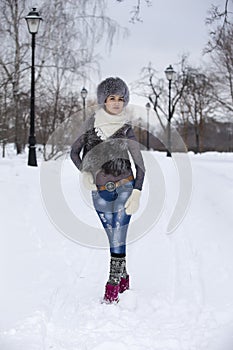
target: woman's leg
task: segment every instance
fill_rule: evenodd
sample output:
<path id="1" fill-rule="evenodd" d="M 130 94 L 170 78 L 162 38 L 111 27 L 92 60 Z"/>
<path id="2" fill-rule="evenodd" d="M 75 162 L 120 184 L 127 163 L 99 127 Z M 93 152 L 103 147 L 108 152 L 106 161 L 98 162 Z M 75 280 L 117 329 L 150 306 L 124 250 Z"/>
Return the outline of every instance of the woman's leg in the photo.
<path id="1" fill-rule="evenodd" d="M 105 194 L 103 191 L 100 195 L 97 191 L 93 195 L 93 201 L 96 211 L 107 234 L 110 246 L 111 256 L 109 278 L 105 288 L 105 293 L 104 300 L 107 302 L 114 302 L 118 301 L 118 293 L 121 293 L 127 289 L 129 289 L 129 277 L 126 270 L 126 262 L 125 258 L 126 244 L 126 238 L 128 226 L 131 216 L 127 215 L 124 208 L 125 203 L 132 191 L 132 187 L 125 189 L 120 188 L 117 192 L 111 194 L 113 201 L 109 201 L 111 198 L 107 192 L 105 201 Z"/>
<path id="2" fill-rule="evenodd" d="M 126 240 L 129 223 L 130 223 L 131 215 L 127 215 L 125 209 L 125 204 L 132 192 L 133 186 L 134 184 L 130 183 L 126 186 L 122 186 L 117 189 L 117 193 L 118 195 L 115 201 L 114 200 L 113 213 L 112 221 L 113 235 L 112 244 L 110 248 L 111 253 L 118 254 L 126 254 Z"/>
<path id="3" fill-rule="evenodd" d="M 113 229 L 113 224 L 112 226 L 113 218 L 113 206 L 114 198 L 116 197 L 116 193 L 112 193 L 112 194 L 106 191 L 103 191 L 100 193 L 96 191 L 93 191 L 92 194 L 93 203 L 97 214 L 105 231 L 107 234 L 110 246 L 111 248 L 111 242 L 113 235 L 112 233 Z"/>
<path id="4" fill-rule="evenodd" d="M 129 276 L 127 272 L 126 265 L 126 244 L 127 232 L 130 222 L 131 216 L 126 214 L 125 208 L 125 204 L 127 200 L 132 192 L 133 186 L 133 182 L 119 188 L 118 192 L 118 196 L 114 203 L 114 211 L 112 220 L 113 230 L 113 239 L 114 243 L 110 249 L 112 257 L 121 257 L 122 261 L 121 262 L 121 276 L 119 286 L 119 292 L 122 293 L 129 289 Z"/>
<path id="5" fill-rule="evenodd" d="M 110 246 L 110 252 L 116 254 L 125 254 L 126 248 L 126 239 L 128 227 L 131 217 L 131 216 L 126 214 L 125 209 L 125 204 L 127 200 L 131 194 L 133 189 L 133 180 L 124 185 L 119 187 L 113 192 L 103 191 L 99 192 L 97 191 L 93 191 L 92 194 L 94 206 L 104 228 L 107 234 Z"/>
<path id="6" fill-rule="evenodd" d="M 123 292 L 123 290 L 129 289 L 129 277 L 126 268 L 126 239 L 127 229 L 130 217 L 123 217 L 119 211 L 116 213 L 111 213 L 97 212 L 97 213 L 106 232 L 109 240 L 111 257 L 110 264 L 110 269 L 108 283 L 115 285 L 121 282 L 122 286 L 120 286 L 120 292 Z M 125 224 L 122 227 L 122 222 Z"/>

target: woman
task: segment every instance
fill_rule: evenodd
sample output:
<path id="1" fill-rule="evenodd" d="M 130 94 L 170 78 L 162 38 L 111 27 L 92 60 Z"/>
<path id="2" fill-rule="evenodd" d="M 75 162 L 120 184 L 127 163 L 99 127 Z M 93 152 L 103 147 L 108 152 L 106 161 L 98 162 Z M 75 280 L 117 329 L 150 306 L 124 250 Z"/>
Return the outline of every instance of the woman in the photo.
<path id="1" fill-rule="evenodd" d="M 138 209 L 141 191 L 143 183 L 145 171 L 139 145 L 136 140 L 132 127 L 127 119 L 127 115 L 125 109 L 129 101 L 129 90 L 123 79 L 110 77 L 101 82 L 97 89 L 97 99 L 100 107 L 86 122 L 84 126 L 84 130 L 74 143 L 71 152 L 71 158 L 75 165 L 83 173 L 83 183 L 92 193 L 93 203 L 96 211 L 107 234 L 110 246 L 110 254 L 111 256 L 109 278 L 105 287 L 104 302 L 109 303 L 118 302 L 118 294 L 123 292 L 129 288 L 129 276 L 126 269 L 126 239 L 128 226 L 132 215 Z M 131 163 L 129 157 L 130 152 L 136 171 L 136 175 L 134 179 Z M 82 151 L 82 160 L 80 155 Z"/>

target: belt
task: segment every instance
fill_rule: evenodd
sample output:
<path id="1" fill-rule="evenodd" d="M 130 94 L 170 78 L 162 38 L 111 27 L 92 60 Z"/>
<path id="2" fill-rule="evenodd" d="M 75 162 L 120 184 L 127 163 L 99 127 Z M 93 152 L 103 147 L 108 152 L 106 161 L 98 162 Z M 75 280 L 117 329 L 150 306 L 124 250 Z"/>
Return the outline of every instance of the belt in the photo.
<path id="1" fill-rule="evenodd" d="M 134 177 L 131 175 L 126 178 L 120 180 L 116 182 L 114 182 L 110 181 L 105 184 L 106 185 L 97 186 L 99 191 L 107 190 L 107 191 L 111 192 L 113 191 L 118 187 L 130 181 L 134 180 Z"/>

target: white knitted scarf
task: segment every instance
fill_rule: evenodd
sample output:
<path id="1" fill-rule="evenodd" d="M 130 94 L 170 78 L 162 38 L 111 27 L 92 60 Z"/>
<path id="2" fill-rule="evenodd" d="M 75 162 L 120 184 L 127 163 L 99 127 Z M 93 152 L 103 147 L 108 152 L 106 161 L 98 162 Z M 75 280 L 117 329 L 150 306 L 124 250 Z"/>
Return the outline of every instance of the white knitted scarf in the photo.
<path id="1" fill-rule="evenodd" d="M 128 121 L 126 113 L 124 109 L 120 114 L 116 115 L 112 115 L 108 113 L 102 108 L 98 110 L 97 110 L 95 114 L 95 118 L 94 127 L 97 134 L 102 140 L 105 140 L 112 135 L 119 129 Z"/>

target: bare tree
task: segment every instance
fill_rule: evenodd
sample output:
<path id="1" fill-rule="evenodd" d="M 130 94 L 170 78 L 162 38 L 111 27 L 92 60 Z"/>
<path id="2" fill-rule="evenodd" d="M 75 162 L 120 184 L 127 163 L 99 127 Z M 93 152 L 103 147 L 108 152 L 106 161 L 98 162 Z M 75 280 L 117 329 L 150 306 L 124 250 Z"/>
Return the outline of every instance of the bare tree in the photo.
<path id="1" fill-rule="evenodd" d="M 71 92 L 67 95 L 60 95 L 60 97 L 54 105 L 54 101 L 51 100 L 52 96 L 41 95 L 39 101 L 38 111 L 36 121 L 36 127 L 38 131 L 38 142 L 43 145 L 43 150 L 44 158 L 47 159 L 46 150 L 46 145 L 51 135 L 53 134 L 57 127 L 74 115 L 76 113 L 78 118 L 79 118 L 81 122 L 80 115 L 82 114 L 77 114 L 82 108 L 79 102 L 78 95 L 73 95 Z M 56 111 L 53 109 L 56 108 Z"/>
<path id="2" fill-rule="evenodd" d="M 233 10 L 232 6 L 233 4 L 233 0 L 225 0 L 223 6 L 222 5 L 221 9 L 219 5 L 212 5 L 209 11 L 209 15 L 206 19 L 206 24 L 211 27 L 210 32 L 210 36 L 214 36 L 216 44 L 218 43 L 218 39 L 219 41 L 224 33 L 225 27 L 232 23 L 232 18 Z M 205 50 L 208 52 L 212 51 L 214 48 L 213 44 L 210 39 Z"/>
<path id="3" fill-rule="evenodd" d="M 210 43 L 208 43 L 212 45 L 212 49 L 209 53 L 212 63 L 212 74 L 215 78 L 215 83 L 216 87 L 215 94 L 215 98 L 219 105 L 221 109 L 226 111 L 229 115 L 229 112 L 233 117 L 233 25 L 226 25 L 223 31 L 220 27 L 216 32 L 216 34 L 212 36 Z M 220 36 L 219 31 L 222 31 Z"/>
<path id="4" fill-rule="evenodd" d="M 105 15 L 106 7 L 106 0 L 80 0 L 77 7 L 76 0 L 69 0 L 65 2 L 60 0 L 53 0 L 40 3 L 44 20 L 36 39 L 36 91 L 38 95 L 50 97 L 53 125 L 57 126 L 55 120 L 58 114 L 59 99 L 70 92 L 79 90 L 84 81 L 91 78 L 90 75 L 98 72 L 98 62 L 100 58 L 96 53 L 96 45 L 104 40 L 110 49 L 116 35 L 121 33 L 121 29 L 116 22 Z M 0 10 L 2 14 L 0 25 L 1 48 L 0 57 L 0 87 L 4 85 L 11 88 L 11 98 L 8 103 L 13 101 L 15 140 L 17 153 L 21 153 L 23 145 L 22 124 L 23 116 L 19 113 L 23 110 L 20 106 L 22 94 L 30 94 L 30 85 L 29 76 L 31 57 L 30 43 L 31 39 L 27 31 L 26 24 L 24 18 L 30 9 L 30 0 L 2 0 L 0 4 Z"/>
<path id="5" fill-rule="evenodd" d="M 13 101 L 14 107 L 14 116 L 15 134 L 14 138 L 17 154 L 22 151 L 21 123 L 20 108 L 20 101 L 19 97 L 22 72 L 22 66 L 24 47 L 24 42 L 21 40 L 22 32 L 19 24 L 23 17 L 25 10 L 25 0 L 20 1 L 3 0 L 0 4 L 0 10 L 2 14 L 0 26 L 1 50 L 0 59 L 1 83 L 8 89 L 10 89 L 11 97 L 10 101 Z"/>
<path id="6" fill-rule="evenodd" d="M 152 105 L 161 126 L 165 133 L 167 131 L 168 145 L 171 145 L 170 134 L 170 130 L 169 130 L 172 120 L 175 116 L 179 101 L 183 95 L 188 79 L 186 72 L 186 60 L 188 59 L 184 55 L 181 60 L 177 65 L 177 69 L 176 78 L 172 84 L 172 93 L 171 100 L 170 113 L 168 113 L 168 106 L 169 102 L 168 97 L 168 89 L 167 82 L 164 78 L 161 78 L 158 72 L 152 67 L 151 63 L 146 67 L 142 69 L 141 75 L 140 79 L 133 84 L 133 87 L 138 94 L 145 97 L 149 100 Z M 169 155 L 172 153 L 168 150 Z"/>
<path id="7" fill-rule="evenodd" d="M 0 91 L 0 141 L 2 145 L 2 157 L 5 157 L 5 149 L 6 143 L 10 141 L 10 118 L 9 107 L 7 103 L 8 99 L 8 93 L 7 84 L 1 86 Z"/>
<path id="8" fill-rule="evenodd" d="M 167 116 L 165 111 L 161 100 L 165 92 L 164 83 L 164 79 L 160 78 L 158 72 L 153 68 L 152 63 L 149 63 L 147 67 L 143 67 L 140 74 L 140 78 L 132 84 L 132 89 L 136 95 L 142 96 L 149 100 L 155 112 L 160 124 L 163 129 L 165 129 L 164 116 Z"/>
<path id="9" fill-rule="evenodd" d="M 192 122 L 190 123 L 194 126 L 194 130 L 196 147 L 195 151 L 196 153 L 201 152 L 202 148 L 203 124 L 205 119 L 211 117 L 214 113 L 215 109 L 215 105 L 213 99 L 213 92 L 214 86 L 213 82 L 210 77 L 205 74 L 200 67 L 198 68 L 189 67 L 186 73 L 187 81 L 186 79 L 186 84 L 182 98 L 180 101 L 180 105 L 181 115 L 186 118 L 187 123 Z"/>
<path id="10" fill-rule="evenodd" d="M 130 22 L 132 23 L 141 22 L 142 20 L 140 13 L 141 13 L 142 1 L 140 0 L 135 0 L 135 4 L 134 4 L 132 9 L 131 11 L 130 18 Z M 152 4 L 152 0 L 145 0 L 142 2 L 146 3 L 147 6 L 151 6 Z M 115 0 L 118 2 L 123 2 L 126 0 Z"/>
<path id="11" fill-rule="evenodd" d="M 219 108 L 219 114 L 224 115 L 233 116 L 233 44 L 233 0 L 225 0 L 222 8 L 213 5 L 209 12 L 209 16 L 206 21 L 206 22 L 210 29 L 210 37 L 205 49 L 204 53 L 210 56 L 212 64 L 211 71 L 212 69 L 212 77 L 214 77 L 215 83 L 214 97 L 218 104 Z"/>

